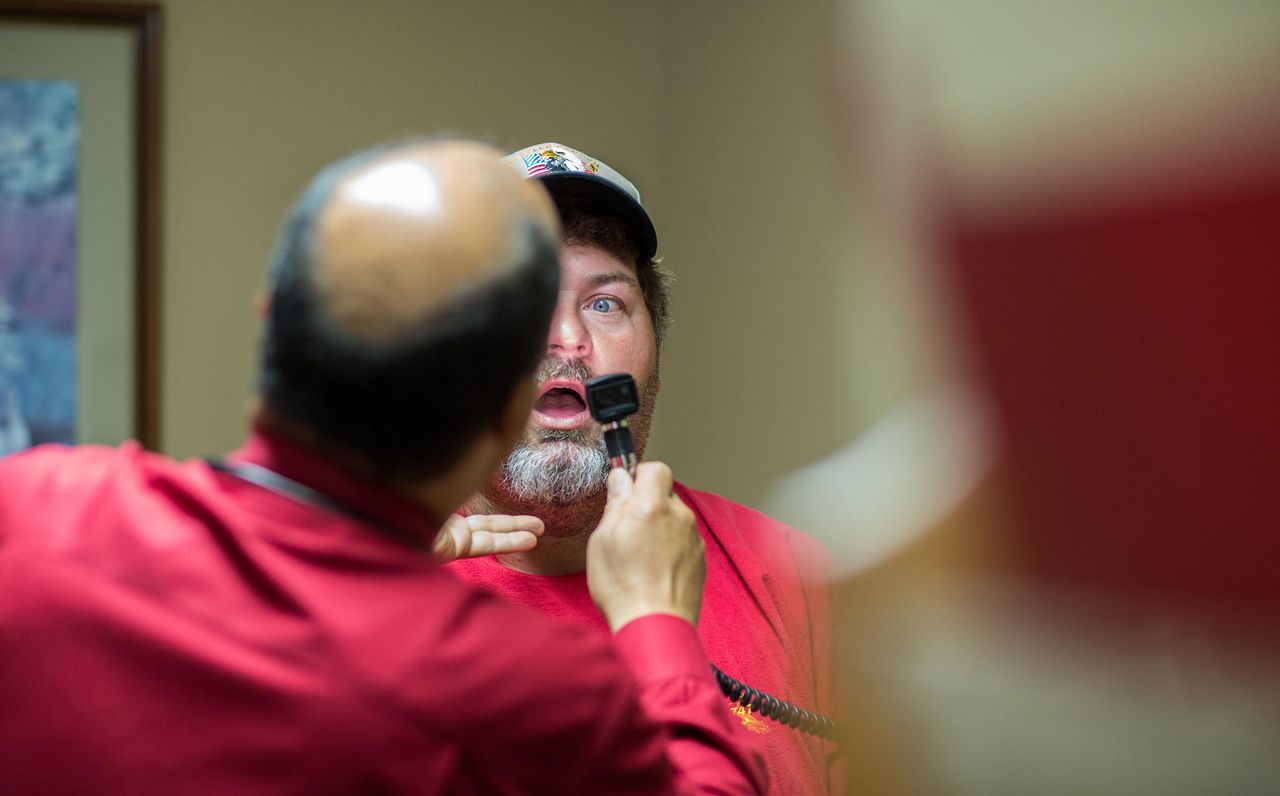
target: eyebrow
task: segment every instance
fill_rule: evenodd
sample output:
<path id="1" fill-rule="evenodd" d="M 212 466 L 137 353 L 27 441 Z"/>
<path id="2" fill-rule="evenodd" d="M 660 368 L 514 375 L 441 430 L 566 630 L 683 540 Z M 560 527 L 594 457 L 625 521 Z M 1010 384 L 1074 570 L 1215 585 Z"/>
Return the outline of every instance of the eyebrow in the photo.
<path id="1" fill-rule="evenodd" d="M 638 288 L 639 284 L 637 279 L 629 273 L 622 271 L 616 271 L 607 273 L 592 275 L 586 281 L 592 286 L 598 286 L 611 283 L 620 282 L 624 283 L 633 287 Z"/>

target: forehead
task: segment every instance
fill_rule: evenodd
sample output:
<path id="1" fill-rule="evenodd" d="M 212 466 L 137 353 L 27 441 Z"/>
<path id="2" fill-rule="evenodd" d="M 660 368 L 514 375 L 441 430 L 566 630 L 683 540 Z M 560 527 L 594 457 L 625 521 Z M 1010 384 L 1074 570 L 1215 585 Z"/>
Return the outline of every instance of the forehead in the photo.
<path id="1" fill-rule="evenodd" d="M 630 285 L 638 290 L 639 286 L 634 263 L 624 260 L 593 244 L 570 243 L 563 246 L 561 256 L 562 282 L 565 286 L 579 284 L 600 283 L 606 281 Z"/>

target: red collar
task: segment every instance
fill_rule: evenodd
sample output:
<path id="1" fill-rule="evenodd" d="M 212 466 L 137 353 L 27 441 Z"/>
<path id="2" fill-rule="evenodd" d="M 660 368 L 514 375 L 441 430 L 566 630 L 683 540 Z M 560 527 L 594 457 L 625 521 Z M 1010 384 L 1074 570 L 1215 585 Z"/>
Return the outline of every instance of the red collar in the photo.
<path id="1" fill-rule="evenodd" d="M 413 538 L 420 538 L 425 546 L 430 547 L 442 522 L 432 518 L 424 507 L 386 486 L 359 477 L 319 453 L 260 428 L 256 429 L 239 449 L 228 454 L 226 460 L 233 462 L 245 462 L 262 467 L 323 494 L 330 500 L 379 522 L 388 525 Z"/>

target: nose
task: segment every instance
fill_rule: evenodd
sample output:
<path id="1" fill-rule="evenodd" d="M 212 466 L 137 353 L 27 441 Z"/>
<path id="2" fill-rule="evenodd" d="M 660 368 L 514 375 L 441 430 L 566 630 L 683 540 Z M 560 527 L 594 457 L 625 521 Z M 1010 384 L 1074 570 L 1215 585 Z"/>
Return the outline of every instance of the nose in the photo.
<path id="1" fill-rule="evenodd" d="M 548 338 L 548 354 L 577 358 L 584 358 L 591 353 L 591 339 L 576 306 L 560 305 L 553 316 Z"/>

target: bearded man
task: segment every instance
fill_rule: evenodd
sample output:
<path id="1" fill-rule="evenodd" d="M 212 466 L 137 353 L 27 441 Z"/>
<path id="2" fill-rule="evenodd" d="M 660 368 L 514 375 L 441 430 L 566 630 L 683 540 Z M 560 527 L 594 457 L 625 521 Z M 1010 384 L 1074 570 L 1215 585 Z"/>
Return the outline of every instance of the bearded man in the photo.
<path id="1" fill-rule="evenodd" d="M 455 562 L 452 569 L 463 578 L 558 617 L 608 633 L 609 625 L 592 602 L 587 583 L 587 542 L 604 512 L 609 465 L 600 430 L 587 411 L 583 383 L 592 376 L 623 372 L 633 375 L 641 395 L 640 410 L 629 420 L 637 454 L 645 451 L 660 385 L 659 356 L 669 322 L 668 275 L 657 265 L 657 234 L 633 184 L 601 160 L 555 142 L 522 149 L 506 158 L 521 174 L 546 186 L 555 201 L 563 229 L 561 284 L 543 362 L 537 374 L 538 397 L 523 438 L 498 475 L 467 507 L 475 514 L 535 515 L 543 521 L 546 530 L 533 550 Z M 823 551 L 811 537 L 748 508 L 676 482 L 674 492 L 693 511 L 707 550 L 707 577 L 698 634 L 713 664 L 750 686 L 812 711 L 828 714 L 833 704 L 825 627 L 826 615 L 820 573 Z M 840 790 L 827 759 L 836 753 L 831 744 L 726 702 L 724 710 L 736 712 L 748 741 L 765 755 L 773 793 L 813 794 Z"/>

